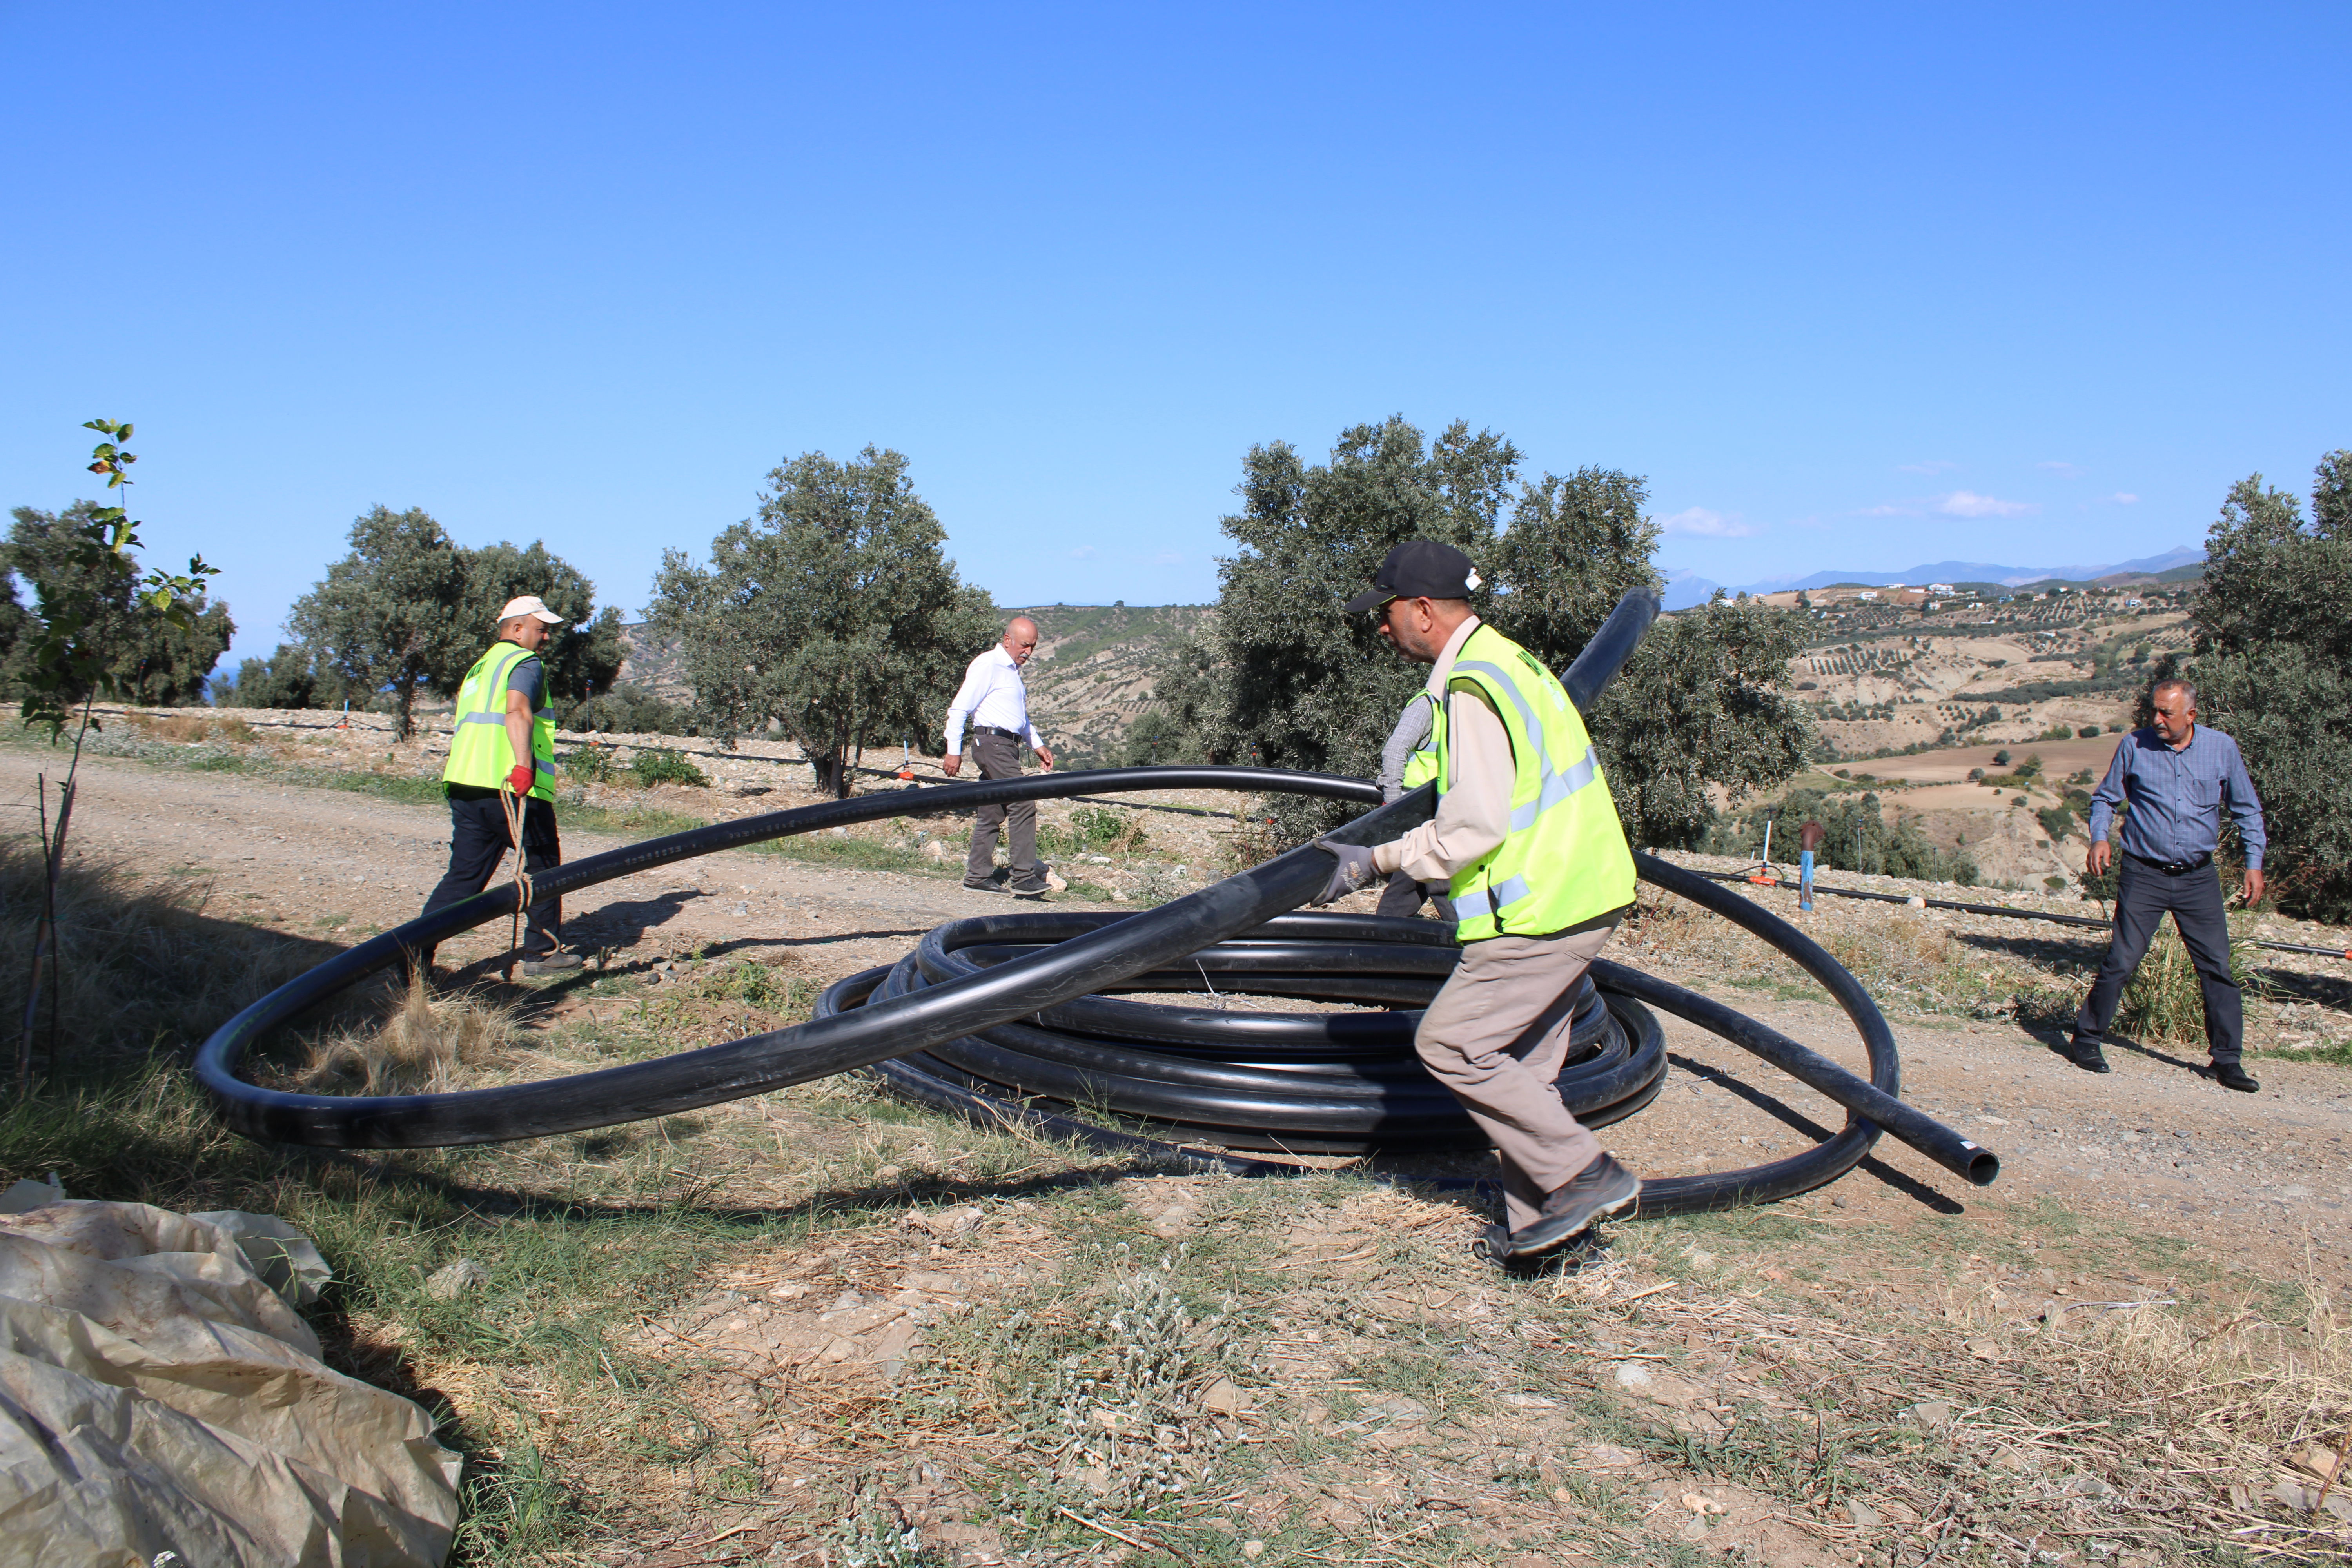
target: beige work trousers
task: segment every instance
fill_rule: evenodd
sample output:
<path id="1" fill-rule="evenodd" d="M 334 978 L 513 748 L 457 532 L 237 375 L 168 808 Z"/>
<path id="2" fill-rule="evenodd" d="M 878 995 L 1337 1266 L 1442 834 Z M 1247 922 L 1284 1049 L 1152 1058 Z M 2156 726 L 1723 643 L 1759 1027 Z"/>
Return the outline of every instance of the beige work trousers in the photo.
<path id="1" fill-rule="evenodd" d="M 1467 942 L 1455 970 L 1424 1014 L 1414 1040 L 1420 1058 L 1487 1134 L 1500 1156 L 1510 1230 L 1522 1230 L 1538 1217 L 1544 1199 L 1602 1153 L 1598 1140 L 1569 1113 L 1554 1083 L 1569 1048 L 1577 984 L 1613 932 L 1614 924 L 1549 938 L 1500 936 Z"/>

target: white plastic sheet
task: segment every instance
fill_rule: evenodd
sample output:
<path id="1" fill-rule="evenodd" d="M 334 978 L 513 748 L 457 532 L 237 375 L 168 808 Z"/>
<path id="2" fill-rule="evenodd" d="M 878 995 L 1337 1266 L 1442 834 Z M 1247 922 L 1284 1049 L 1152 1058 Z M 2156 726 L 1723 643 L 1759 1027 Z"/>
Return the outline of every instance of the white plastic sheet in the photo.
<path id="1" fill-rule="evenodd" d="M 326 1368 L 316 1336 L 289 1304 L 311 1299 L 328 1272 L 310 1242 L 276 1217 L 236 1213 L 183 1215 L 146 1205 L 65 1200 L 0 1217 L 0 1568 L 149 1568 L 160 1559 L 198 1568 L 373 1568 L 441 1563 L 452 1541 L 461 1458 L 435 1441 L 433 1421 L 415 1403 Z"/>

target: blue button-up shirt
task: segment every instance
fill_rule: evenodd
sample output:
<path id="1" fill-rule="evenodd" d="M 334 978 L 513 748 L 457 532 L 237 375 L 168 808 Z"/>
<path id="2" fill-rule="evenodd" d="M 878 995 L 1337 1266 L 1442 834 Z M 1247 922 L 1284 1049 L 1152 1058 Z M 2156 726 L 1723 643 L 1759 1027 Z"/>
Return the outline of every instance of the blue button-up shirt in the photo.
<path id="1" fill-rule="evenodd" d="M 2094 842 L 2108 839 L 2116 805 L 2128 799 L 2121 847 L 2126 853 L 2159 863 L 2178 863 L 2213 854 L 2218 843 L 2221 808 L 2226 804 L 2239 826 L 2250 870 L 2263 867 L 2266 840 L 2261 805 L 2234 740 L 2224 733 L 2198 723 L 2187 746 L 2176 752 L 2151 728 L 2135 731 L 2124 739 L 2094 797 L 2088 830 Z"/>

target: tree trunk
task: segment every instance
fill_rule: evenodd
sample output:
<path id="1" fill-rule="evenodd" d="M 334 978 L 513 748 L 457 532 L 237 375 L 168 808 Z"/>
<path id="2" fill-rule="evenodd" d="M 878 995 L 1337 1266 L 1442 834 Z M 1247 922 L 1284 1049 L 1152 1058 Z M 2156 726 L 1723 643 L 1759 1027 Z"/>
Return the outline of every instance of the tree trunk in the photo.
<path id="1" fill-rule="evenodd" d="M 811 754 L 811 762 L 815 776 L 815 789 L 820 794 L 829 794 L 839 800 L 848 798 L 852 792 L 853 776 L 845 748 L 836 744 L 826 751 Z"/>

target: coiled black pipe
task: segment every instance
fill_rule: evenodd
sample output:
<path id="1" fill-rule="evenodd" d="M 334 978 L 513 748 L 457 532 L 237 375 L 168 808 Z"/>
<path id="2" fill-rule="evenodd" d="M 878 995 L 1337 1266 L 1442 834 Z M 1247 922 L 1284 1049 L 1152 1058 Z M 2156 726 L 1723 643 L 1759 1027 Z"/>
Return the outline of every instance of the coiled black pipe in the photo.
<path id="1" fill-rule="evenodd" d="M 1291 913 L 1328 878 L 1329 856 L 1308 845 L 1159 909 L 1129 917 L 943 928 L 898 967 L 836 985 L 810 1023 L 656 1060 L 548 1081 L 442 1095 L 336 1097 L 265 1089 L 236 1076 L 244 1053 L 267 1032 L 410 952 L 509 913 L 516 893 L 509 883 L 366 941 L 261 999 L 226 1023 L 200 1047 L 194 1068 L 229 1127 L 253 1138 L 332 1147 L 432 1147 L 526 1138 L 656 1117 L 934 1050 L 961 1086 L 919 1068 L 885 1069 L 900 1089 L 967 1112 L 1256 1173 L 1284 1167 L 1226 1156 L 1194 1156 L 990 1095 L 971 1065 L 1005 1067 L 1004 1046 L 987 1036 L 1028 1016 L 1135 1021 L 1096 993 L 1176 983 L 1185 963 L 1251 974 L 1246 984 L 1341 1000 L 1425 1001 L 1453 961 L 1440 927 Z M 1576 1095 L 1597 1121 L 1639 1109 L 1663 1081 L 1663 1049 L 1643 1000 L 1666 1006 L 1775 1061 L 1851 1108 L 1847 1128 L 1815 1151 L 1751 1171 L 1652 1182 L 1643 1206 L 1651 1214 L 1771 1199 L 1831 1181 L 1863 1157 L 1885 1124 L 1934 1153 L 1957 1137 L 1901 1105 L 1895 1043 L 1865 994 L 1825 952 L 1773 916 L 1644 856 L 1643 875 L 1757 931 L 1831 988 L 1860 1028 L 1872 1060 L 1872 1084 L 1705 999 L 1615 965 L 1595 966 L 1604 992 L 1577 998 Z M 1089 793 L 1203 787 L 1377 802 L 1377 789 L 1363 781 L 1267 769 L 1171 767 L 1027 777 L 898 792 L 763 815 L 625 847 L 535 876 L 539 893 L 565 893 L 699 855 L 849 823 Z M 1326 1143 L 1360 1147 L 1454 1138 L 1445 1110 L 1397 1064 L 1367 1073 L 1360 1063 L 1326 1062 L 1314 1088 Z M 1151 1109 L 1191 1110 L 1192 1127 L 1220 1127 L 1229 1142 L 1277 1117 L 1248 1107 L 1249 1092 L 1272 1088 L 1251 1060 L 1206 1100 L 1163 1076 Z M 1654 596 L 1629 593 L 1562 681 L 1582 709 L 1613 675 L 1657 613 Z M 1339 843 L 1377 844 L 1428 818 L 1434 793 L 1425 786 L 1329 834 Z M 1060 1063 L 1062 1085 L 1086 1093 L 1112 1062 L 1097 1055 Z M 1385 1095 L 1426 1110 L 1441 1126 L 1382 1128 Z M 1954 1168 L 1986 1182 L 1997 1167 L 1987 1156 Z M 1195 1061 L 1193 1091 L 1227 1068 Z M 1351 1026 L 1325 1025 L 1343 1043 Z M 1405 973 L 1384 971 L 1402 953 Z"/>

